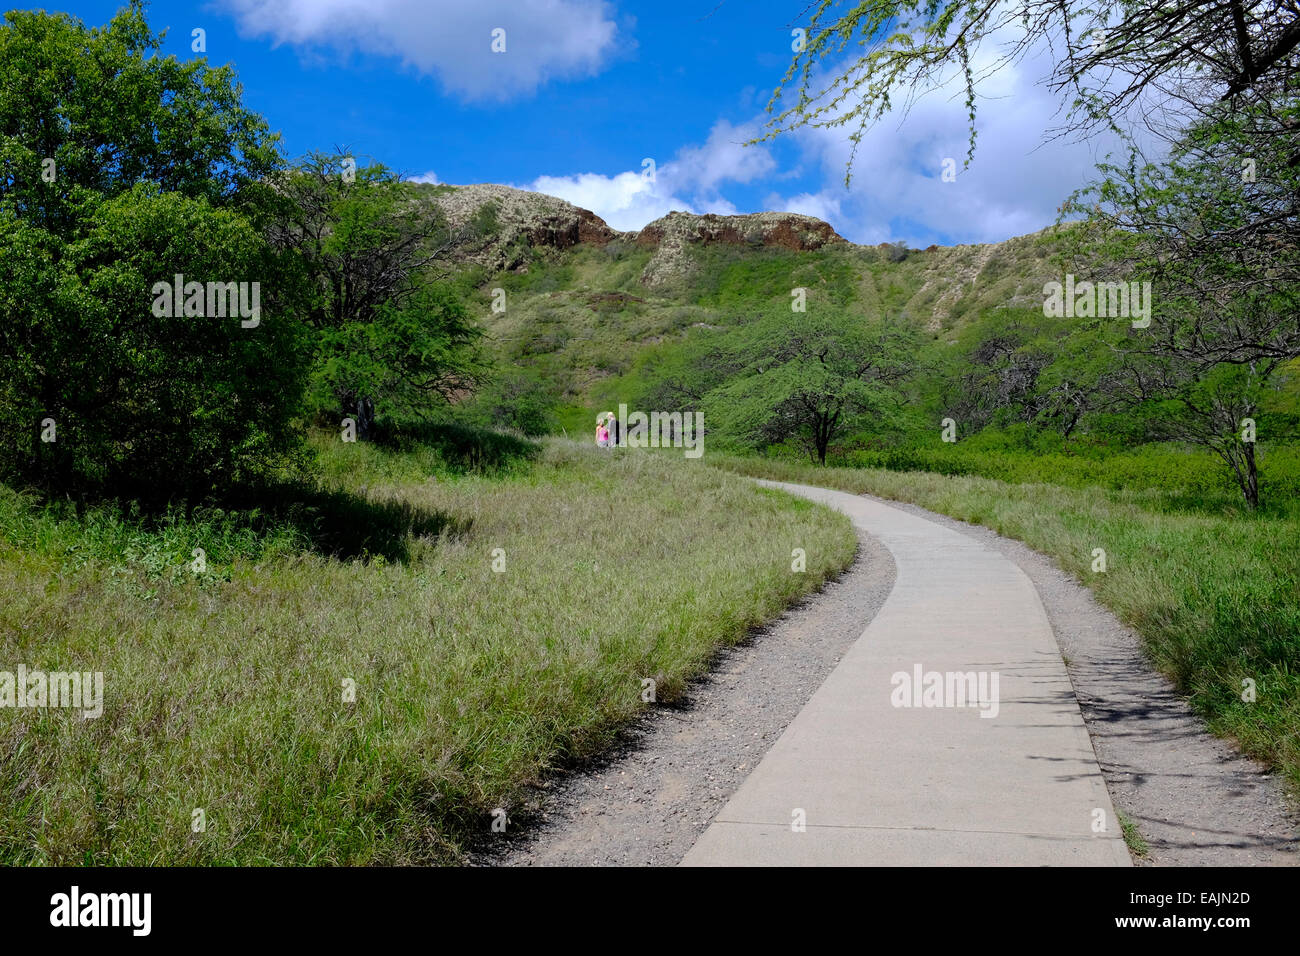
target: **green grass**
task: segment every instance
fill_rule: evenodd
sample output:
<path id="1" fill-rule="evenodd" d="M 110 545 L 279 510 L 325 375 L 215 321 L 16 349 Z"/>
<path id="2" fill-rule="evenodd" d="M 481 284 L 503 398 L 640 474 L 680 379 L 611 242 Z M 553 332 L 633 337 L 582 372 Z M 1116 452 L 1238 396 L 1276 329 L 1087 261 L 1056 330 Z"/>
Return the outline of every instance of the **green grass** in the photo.
<path id="1" fill-rule="evenodd" d="M 842 308 L 855 299 L 856 271 L 860 266 L 857 255 L 831 250 L 811 254 L 778 247 L 755 249 L 744 246 L 712 245 L 694 250 L 695 270 L 690 277 L 687 298 L 704 305 L 733 309 L 768 301 L 788 306 L 793 287 L 807 288 L 809 297 Z"/>
<path id="2" fill-rule="evenodd" d="M 1099 600 L 1138 631 L 1155 666 L 1171 678 L 1216 734 L 1236 740 L 1244 751 L 1283 772 L 1293 792 L 1300 792 L 1300 521 L 1287 512 L 1251 515 L 1232 508 L 1221 512 L 1178 506 L 1185 493 L 1177 486 L 1122 490 L 1097 487 L 1074 488 L 1042 483 L 1015 484 L 981 477 L 849 468 L 821 468 L 780 461 L 709 454 L 709 463 L 741 474 L 825 486 L 909 502 L 964 521 L 984 525 L 1056 559 L 1061 567 L 1091 588 Z M 1106 572 L 1092 570 L 1094 548 L 1106 551 Z M 1254 681 L 1255 700 L 1243 700 L 1247 681 Z"/>
<path id="3" fill-rule="evenodd" d="M 1122 811 L 1116 810 L 1125 843 L 1132 855 L 1141 858 L 1146 858 L 1149 854 L 1149 847 L 1141 833 L 1135 821 Z"/>
<path id="4" fill-rule="evenodd" d="M 941 443 L 937 438 L 930 444 L 854 450 L 834 457 L 831 464 L 896 471 L 922 471 L 952 476 L 971 475 L 1018 483 L 1045 483 L 1080 488 L 1098 487 L 1114 490 L 1165 490 L 1165 494 L 1148 502 L 1150 507 L 1230 509 L 1242 510 L 1245 504 L 1228 468 L 1208 450 L 1156 443 L 1130 448 L 1107 447 L 1092 448 L 1077 442 L 1074 448 L 1030 449 L 1004 447 L 1004 436 L 983 433 L 961 443 Z M 1300 501 L 1300 447 L 1280 445 L 1259 447 L 1259 459 L 1262 503 L 1268 512 L 1288 512 Z"/>
<path id="5" fill-rule="evenodd" d="M 63 708 L 0 711 L 0 864 L 402 864 L 455 862 L 473 840 L 489 835 L 493 808 L 515 810 L 548 771 L 601 752 L 642 709 L 642 679 L 656 680 L 658 701 L 672 702 L 717 652 L 852 561 L 856 540 L 846 519 L 675 456 L 613 452 L 553 441 L 537 452 L 443 431 L 392 436 L 389 445 L 348 445 L 317 435 L 325 482 L 247 510 L 191 509 L 146 517 L 122 507 L 58 505 L 0 488 L 0 667 L 104 671 L 104 716 L 88 721 Z M 206 549 L 208 570 L 197 575 L 189 567 L 193 547 Z M 807 574 L 791 573 L 790 553 L 807 550 Z M 343 702 L 343 681 L 355 681 L 355 703 Z M 205 832 L 192 832 L 192 813 L 203 809 Z"/>

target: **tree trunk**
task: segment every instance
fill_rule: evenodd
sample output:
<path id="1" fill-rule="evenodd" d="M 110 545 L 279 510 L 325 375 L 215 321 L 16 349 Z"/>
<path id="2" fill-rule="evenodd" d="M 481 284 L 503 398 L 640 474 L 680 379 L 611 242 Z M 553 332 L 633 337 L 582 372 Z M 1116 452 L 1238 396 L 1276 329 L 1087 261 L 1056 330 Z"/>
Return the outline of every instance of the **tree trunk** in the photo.
<path id="1" fill-rule="evenodd" d="M 813 433 L 816 452 L 819 464 L 824 466 L 826 462 L 826 457 L 832 430 L 832 425 L 829 417 L 819 415 L 815 420 Z"/>
<path id="2" fill-rule="evenodd" d="M 1068 440 L 1070 436 L 1080 420 L 1080 414 L 1077 410 L 1069 419 L 1063 433 L 1063 440 Z"/>
<path id="3" fill-rule="evenodd" d="M 360 440 L 367 441 L 372 438 L 374 429 L 375 412 L 373 400 L 368 397 L 357 395 L 351 391 L 343 393 L 341 397 L 341 407 L 344 418 L 352 418 L 355 424 L 357 436 Z"/>
<path id="4" fill-rule="evenodd" d="M 1253 510 L 1258 508 L 1259 500 L 1258 478 L 1254 444 L 1247 441 L 1244 446 L 1245 473 L 1243 483 L 1243 490 L 1248 506 Z"/>
<path id="5" fill-rule="evenodd" d="M 1249 442 L 1228 443 L 1215 449 L 1219 455 L 1231 468 L 1248 507 L 1253 510 L 1258 507 L 1259 501 L 1258 476 L 1254 445 Z"/>

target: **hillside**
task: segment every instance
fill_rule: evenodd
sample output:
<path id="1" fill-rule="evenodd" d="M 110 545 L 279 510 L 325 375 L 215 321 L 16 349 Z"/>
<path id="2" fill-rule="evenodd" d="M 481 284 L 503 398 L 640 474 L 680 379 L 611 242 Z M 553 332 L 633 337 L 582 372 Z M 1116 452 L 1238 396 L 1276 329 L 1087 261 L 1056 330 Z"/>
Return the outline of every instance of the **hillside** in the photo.
<path id="1" fill-rule="evenodd" d="M 595 214 L 554 197 L 491 184 L 429 187 L 451 223 L 463 226 L 477 219 L 492 235 L 487 245 L 464 250 L 464 283 L 479 302 L 498 358 L 505 364 L 532 370 L 559 388 L 563 402 L 576 408 L 612 398 L 625 376 L 662 346 L 700 341 L 743 322 L 758 311 L 790 308 L 792 289 L 806 287 L 809 309 L 828 307 L 868 317 L 890 314 L 912 318 L 936 340 L 948 339 L 983 310 L 1001 306 L 1033 307 L 1040 303 L 1042 284 L 1052 278 L 1050 230 L 998 243 L 909 250 L 894 245 L 862 246 L 846 241 L 825 221 L 797 214 L 768 212 L 734 217 L 673 212 L 635 232 L 614 231 Z M 506 311 L 497 314 L 488 309 L 495 287 L 506 290 Z"/>

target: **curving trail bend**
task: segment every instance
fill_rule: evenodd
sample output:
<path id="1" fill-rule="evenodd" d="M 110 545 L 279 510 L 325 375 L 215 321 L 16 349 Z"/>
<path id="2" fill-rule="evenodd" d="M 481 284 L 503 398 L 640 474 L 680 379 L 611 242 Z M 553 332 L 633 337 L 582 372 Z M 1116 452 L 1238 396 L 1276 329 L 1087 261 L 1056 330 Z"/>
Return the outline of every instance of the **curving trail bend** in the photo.
<path id="1" fill-rule="evenodd" d="M 897 566 L 896 584 L 878 613 L 682 861 L 684 865 L 1131 865 L 1118 820 L 1048 617 L 1032 582 L 1013 561 L 966 534 L 877 500 L 810 486 L 762 482 L 837 508 L 888 548 Z"/>

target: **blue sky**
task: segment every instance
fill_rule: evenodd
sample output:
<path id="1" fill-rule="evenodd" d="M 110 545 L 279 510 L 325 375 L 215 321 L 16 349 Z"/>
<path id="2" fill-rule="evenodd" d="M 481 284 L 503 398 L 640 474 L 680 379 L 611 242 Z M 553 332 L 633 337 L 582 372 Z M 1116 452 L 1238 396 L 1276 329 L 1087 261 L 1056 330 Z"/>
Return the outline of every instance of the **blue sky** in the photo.
<path id="1" fill-rule="evenodd" d="M 941 178 L 943 159 L 966 155 L 965 110 L 951 85 L 924 98 L 907 117 L 889 117 L 865 138 L 849 191 L 843 181 L 848 146 L 844 129 L 809 131 L 751 148 L 740 145 L 760 129 L 770 93 L 790 61 L 791 32 L 804 0 L 301 0 L 212 0 L 206 4 L 156 0 L 148 8 L 153 29 L 168 28 L 165 52 L 191 58 L 194 28 L 203 29 L 209 62 L 234 64 L 245 87 L 245 101 L 281 133 L 289 156 L 342 145 L 412 175 L 449 183 L 496 182 L 549 192 L 596 211 L 617 228 L 635 229 L 672 209 L 721 213 L 789 210 L 820 216 L 853 241 L 871 243 L 900 239 L 916 244 L 996 241 L 1045 227 L 1066 195 L 1087 179 L 1101 147 L 1043 140 L 1058 105 L 1038 83 L 1051 64 L 1037 57 L 995 75 L 980 106 L 980 142 L 974 164 L 946 184 Z M 106 23 L 121 3 L 67 0 L 57 8 L 93 25 Z M 505 53 L 492 52 L 492 29 L 505 29 Z M 641 174 L 646 157 L 657 164 L 653 182 Z"/>

